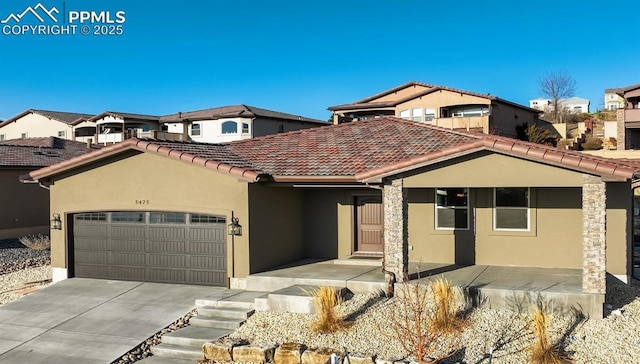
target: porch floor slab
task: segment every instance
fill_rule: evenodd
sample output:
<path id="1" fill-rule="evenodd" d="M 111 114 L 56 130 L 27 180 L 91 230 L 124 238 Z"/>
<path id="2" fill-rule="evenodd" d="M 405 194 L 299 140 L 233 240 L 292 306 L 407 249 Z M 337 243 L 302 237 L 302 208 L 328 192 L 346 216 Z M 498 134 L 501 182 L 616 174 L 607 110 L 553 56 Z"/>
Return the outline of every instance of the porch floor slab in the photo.
<path id="1" fill-rule="evenodd" d="M 578 269 L 550 268 L 520 267 L 479 265 L 467 266 L 432 263 L 421 264 L 419 281 L 428 281 L 438 277 L 443 277 L 449 280 L 454 286 L 517 291 L 553 292 L 558 293 L 582 293 L 582 271 Z"/>

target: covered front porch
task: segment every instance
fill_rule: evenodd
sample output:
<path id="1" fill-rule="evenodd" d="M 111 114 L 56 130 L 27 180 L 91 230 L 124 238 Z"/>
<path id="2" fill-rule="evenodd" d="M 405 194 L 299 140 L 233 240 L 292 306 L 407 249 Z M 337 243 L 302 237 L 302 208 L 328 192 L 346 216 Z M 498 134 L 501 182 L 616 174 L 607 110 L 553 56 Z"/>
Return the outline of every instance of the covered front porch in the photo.
<path id="1" fill-rule="evenodd" d="M 411 277 L 410 283 L 424 283 L 437 278 L 445 278 L 454 286 L 460 288 L 471 305 L 521 312 L 527 312 L 532 305 L 542 303 L 555 313 L 564 314 L 573 309 L 582 310 L 585 314 L 598 313 L 601 309 L 601 298 L 597 295 L 582 293 L 582 269 L 545 268 L 481 265 L 463 265 L 427 262 L 409 262 Z M 259 273 L 252 274 L 247 277 L 245 289 L 255 291 L 273 292 L 297 285 L 306 286 L 323 286 L 344 287 L 355 293 L 362 293 L 386 290 L 387 284 L 382 268 L 382 259 L 354 259 L 315 260 L 311 259 L 301 260 L 285 266 Z M 396 292 L 401 288 L 401 283 L 396 283 Z"/>

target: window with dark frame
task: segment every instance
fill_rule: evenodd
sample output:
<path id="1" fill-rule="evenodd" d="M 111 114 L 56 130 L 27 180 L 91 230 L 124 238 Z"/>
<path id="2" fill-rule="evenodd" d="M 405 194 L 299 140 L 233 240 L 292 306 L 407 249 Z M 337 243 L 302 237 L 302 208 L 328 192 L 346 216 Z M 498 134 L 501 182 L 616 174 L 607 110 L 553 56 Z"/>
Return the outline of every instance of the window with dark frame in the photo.
<path id="1" fill-rule="evenodd" d="M 494 189 L 494 230 L 529 230 L 529 202 L 530 190 L 526 187 L 503 187 Z"/>
<path id="2" fill-rule="evenodd" d="M 465 230 L 469 228 L 469 197 L 467 188 L 436 188 L 436 206 L 435 223 L 436 229 L 442 229 L 449 230 L 458 229 Z"/>

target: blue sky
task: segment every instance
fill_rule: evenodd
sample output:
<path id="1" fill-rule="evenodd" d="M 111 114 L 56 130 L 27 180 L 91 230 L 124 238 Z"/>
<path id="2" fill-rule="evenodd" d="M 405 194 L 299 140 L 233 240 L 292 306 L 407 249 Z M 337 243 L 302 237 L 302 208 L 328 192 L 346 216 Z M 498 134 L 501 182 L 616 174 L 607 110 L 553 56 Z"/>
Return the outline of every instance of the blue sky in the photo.
<path id="1" fill-rule="evenodd" d="M 640 36 L 635 2 L 624 0 L 613 3 L 584 1 L 541 0 L 527 5 L 519 1 L 333 0 L 286 0 L 182 1 L 66 0 L 53 0 L 5 0 L 0 3 L 0 20 L 41 2 L 47 10 L 55 7 L 68 16 L 68 11 L 109 11 L 113 19 L 117 10 L 126 12 L 121 35 L 12 35 L 0 34 L 0 117 L 8 118 L 30 108 L 93 113 L 109 110 L 160 115 L 240 103 L 323 119 L 329 118 L 328 106 L 351 102 L 412 80 L 492 94 L 522 104 L 539 95 L 537 81 L 544 72 L 565 71 L 577 80 L 579 96 L 591 99 L 591 111 L 601 108 L 604 88 L 627 86 L 640 82 L 640 48 L 636 44 Z M 41 24 L 26 15 L 22 23 Z"/>

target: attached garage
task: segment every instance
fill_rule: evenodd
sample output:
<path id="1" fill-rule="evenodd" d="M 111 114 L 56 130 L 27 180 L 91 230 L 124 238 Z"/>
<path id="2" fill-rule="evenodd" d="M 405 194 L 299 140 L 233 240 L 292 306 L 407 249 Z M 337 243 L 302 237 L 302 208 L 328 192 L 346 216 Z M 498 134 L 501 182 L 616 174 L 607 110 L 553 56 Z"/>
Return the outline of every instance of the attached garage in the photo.
<path id="1" fill-rule="evenodd" d="M 221 286 L 227 286 L 226 251 L 226 217 L 179 212 L 126 211 L 114 212 L 92 212 L 75 214 L 73 218 L 73 245 L 69 252 L 76 277 L 141 281 Z"/>

